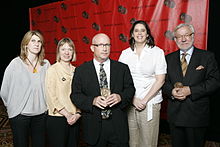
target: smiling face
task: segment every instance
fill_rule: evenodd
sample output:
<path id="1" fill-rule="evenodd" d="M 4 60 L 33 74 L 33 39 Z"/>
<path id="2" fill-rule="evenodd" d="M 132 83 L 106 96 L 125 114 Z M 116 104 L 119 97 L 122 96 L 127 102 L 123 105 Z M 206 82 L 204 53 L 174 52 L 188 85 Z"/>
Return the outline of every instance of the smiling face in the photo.
<path id="1" fill-rule="evenodd" d="M 139 24 L 135 25 L 132 35 L 133 35 L 135 42 L 136 43 L 141 44 L 145 44 L 147 39 L 148 33 L 147 35 L 147 31 L 144 25 L 142 24 Z"/>
<path id="2" fill-rule="evenodd" d="M 60 45 L 59 52 L 60 56 L 60 60 L 64 62 L 70 62 L 72 60 L 73 56 L 73 48 L 67 43 L 63 44 L 61 47 Z"/>
<path id="3" fill-rule="evenodd" d="M 91 48 L 90 46 L 92 52 L 94 53 L 94 57 L 97 61 L 101 63 L 105 61 L 109 58 L 110 52 L 110 39 L 107 35 L 100 33 L 102 34 L 98 34 L 93 37 L 92 43 Z"/>
<path id="4" fill-rule="evenodd" d="M 184 26 L 180 28 L 176 30 L 177 31 L 173 34 L 175 35 L 174 39 L 178 47 L 183 50 L 187 50 L 193 46 L 194 40 L 194 33 L 190 28 L 189 26 Z"/>

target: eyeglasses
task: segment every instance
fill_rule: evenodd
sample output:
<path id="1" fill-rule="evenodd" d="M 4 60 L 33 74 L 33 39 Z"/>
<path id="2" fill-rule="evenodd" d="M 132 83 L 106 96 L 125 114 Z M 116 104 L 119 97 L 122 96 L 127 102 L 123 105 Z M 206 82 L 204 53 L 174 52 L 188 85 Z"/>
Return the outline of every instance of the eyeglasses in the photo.
<path id="1" fill-rule="evenodd" d="M 103 47 L 110 47 L 112 45 L 110 44 L 92 44 L 93 46 L 105 48 Z"/>
<path id="2" fill-rule="evenodd" d="M 185 39 L 189 39 L 190 38 L 192 34 L 195 34 L 193 33 L 189 33 L 191 34 L 182 35 L 178 35 L 174 37 L 179 40 L 183 38 L 184 36 Z"/>

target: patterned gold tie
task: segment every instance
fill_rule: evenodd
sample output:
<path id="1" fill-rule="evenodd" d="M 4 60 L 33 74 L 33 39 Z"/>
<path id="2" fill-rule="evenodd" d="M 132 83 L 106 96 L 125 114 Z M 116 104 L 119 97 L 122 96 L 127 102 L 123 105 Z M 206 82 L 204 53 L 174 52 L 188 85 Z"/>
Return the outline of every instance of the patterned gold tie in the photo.
<path id="1" fill-rule="evenodd" d="M 182 53 L 181 64 L 181 66 L 183 75 L 184 77 L 187 69 L 188 64 L 187 66 L 187 63 L 186 58 L 185 58 L 187 55 L 187 53 Z"/>

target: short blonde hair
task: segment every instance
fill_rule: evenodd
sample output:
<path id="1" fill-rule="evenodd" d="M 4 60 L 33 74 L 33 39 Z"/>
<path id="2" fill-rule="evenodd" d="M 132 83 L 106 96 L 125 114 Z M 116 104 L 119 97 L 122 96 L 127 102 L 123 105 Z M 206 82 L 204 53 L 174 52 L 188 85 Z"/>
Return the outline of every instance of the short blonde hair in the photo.
<path id="1" fill-rule="evenodd" d="M 59 51 L 60 47 L 64 45 L 66 43 L 68 43 L 69 46 L 73 48 L 73 53 L 71 61 L 74 62 L 72 61 L 76 61 L 76 55 L 75 46 L 73 42 L 70 38 L 66 37 L 64 38 L 63 38 L 58 42 L 56 52 L 56 61 L 59 62 L 61 60 Z"/>

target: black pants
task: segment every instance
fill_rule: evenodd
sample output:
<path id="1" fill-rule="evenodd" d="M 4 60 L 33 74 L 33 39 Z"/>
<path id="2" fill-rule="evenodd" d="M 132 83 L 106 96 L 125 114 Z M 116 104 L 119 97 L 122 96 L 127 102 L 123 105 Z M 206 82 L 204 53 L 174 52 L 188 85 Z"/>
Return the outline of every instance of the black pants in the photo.
<path id="1" fill-rule="evenodd" d="M 78 120 L 75 124 L 71 125 L 68 124 L 66 118 L 64 117 L 48 116 L 47 119 L 47 135 L 49 147 L 78 147 L 79 139 L 80 134 L 79 133 L 80 125 L 79 127 L 80 122 L 79 121 L 81 120 Z"/>
<path id="2" fill-rule="evenodd" d="M 97 144 L 95 145 L 89 145 L 86 147 L 129 147 L 128 142 L 126 143 L 121 143 L 119 139 L 118 138 L 118 137 L 115 132 L 116 132 L 115 127 L 114 129 L 113 123 L 111 119 L 105 119 L 107 120 L 102 120 L 102 125 L 101 134 Z"/>
<path id="3" fill-rule="evenodd" d="M 205 135 L 207 128 L 205 127 L 179 127 L 174 125 L 170 125 L 171 137 L 172 147 L 204 147 L 205 143 Z"/>
<path id="4" fill-rule="evenodd" d="M 13 135 L 13 143 L 14 147 L 29 147 L 29 142 L 31 142 L 31 147 L 45 147 L 46 125 L 46 114 L 44 114 L 33 116 L 25 116 L 20 114 L 20 115 L 17 116 L 9 119 Z M 28 140 L 31 139 L 31 141 Z"/>

